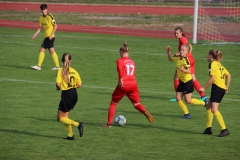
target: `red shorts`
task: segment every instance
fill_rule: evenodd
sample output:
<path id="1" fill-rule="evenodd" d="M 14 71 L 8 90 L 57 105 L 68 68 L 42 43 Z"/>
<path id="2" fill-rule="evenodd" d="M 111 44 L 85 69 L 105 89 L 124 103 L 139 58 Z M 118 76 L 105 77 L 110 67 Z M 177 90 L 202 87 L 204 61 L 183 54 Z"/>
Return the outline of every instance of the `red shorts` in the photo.
<path id="1" fill-rule="evenodd" d="M 140 99 L 138 87 L 136 83 L 132 83 L 132 84 L 127 85 L 122 88 L 121 89 L 118 85 L 115 89 L 112 95 L 112 102 L 117 103 L 126 95 L 127 95 L 127 96 L 132 103 L 139 103 L 140 101 Z"/>

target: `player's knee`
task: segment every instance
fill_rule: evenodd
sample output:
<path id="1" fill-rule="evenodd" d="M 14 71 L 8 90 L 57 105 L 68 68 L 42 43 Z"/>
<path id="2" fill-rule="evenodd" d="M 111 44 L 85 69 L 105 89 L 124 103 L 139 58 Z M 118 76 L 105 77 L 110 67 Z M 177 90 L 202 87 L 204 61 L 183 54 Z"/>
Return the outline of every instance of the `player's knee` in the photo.
<path id="1" fill-rule="evenodd" d="M 190 100 L 188 99 L 185 100 L 187 104 L 191 104 L 191 98 Z"/>

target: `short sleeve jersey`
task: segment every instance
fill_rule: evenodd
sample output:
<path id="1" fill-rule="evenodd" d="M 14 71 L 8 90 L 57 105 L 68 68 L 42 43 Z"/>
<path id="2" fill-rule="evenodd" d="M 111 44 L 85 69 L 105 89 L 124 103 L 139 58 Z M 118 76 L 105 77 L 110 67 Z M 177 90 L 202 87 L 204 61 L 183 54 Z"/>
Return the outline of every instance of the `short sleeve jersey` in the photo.
<path id="1" fill-rule="evenodd" d="M 45 38 L 50 36 L 53 30 L 54 26 L 56 23 L 55 19 L 54 18 L 51 14 L 47 14 L 46 16 L 40 16 L 39 21 L 39 26 L 43 26 L 44 28 L 44 36 Z M 54 34 L 53 36 L 55 36 Z"/>
<path id="2" fill-rule="evenodd" d="M 69 69 L 69 73 L 68 77 L 70 81 L 70 83 L 68 83 L 63 79 L 62 72 L 63 68 L 60 68 L 57 73 L 56 82 L 56 83 L 60 83 L 61 85 L 61 90 L 68 90 L 72 88 L 76 88 L 77 84 L 82 84 L 82 83 L 79 73 L 74 69 L 70 67 Z"/>
<path id="3" fill-rule="evenodd" d="M 180 80 L 185 83 L 192 79 L 192 78 L 191 74 L 183 72 L 182 70 L 181 72 L 181 66 L 183 65 L 185 69 L 191 70 L 189 69 L 191 69 L 190 67 L 190 63 L 187 57 L 184 57 L 182 58 L 178 56 L 177 57 L 173 57 L 173 61 L 176 63 L 177 69 L 177 73 Z"/>
<path id="4" fill-rule="evenodd" d="M 183 44 L 187 44 L 188 42 L 188 41 L 183 35 L 179 40 L 178 50 L 180 51 L 180 49 Z"/>
<path id="5" fill-rule="evenodd" d="M 136 81 L 135 77 L 136 71 L 136 67 L 134 62 L 128 57 L 122 57 L 124 58 L 120 58 L 116 61 L 117 67 L 119 78 L 120 79 L 122 78 L 124 83 L 126 84 Z"/>
<path id="6" fill-rule="evenodd" d="M 220 63 L 216 61 L 211 61 L 213 62 L 209 63 L 209 74 L 210 76 L 214 76 L 214 79 L 213 84 L 215 84 L 219 87 L 225 89 L 226 89 L 226 87 L 225 83 L 226 79 L 225 79 L 226 77 L 229 73 L 227 69 Z"/>

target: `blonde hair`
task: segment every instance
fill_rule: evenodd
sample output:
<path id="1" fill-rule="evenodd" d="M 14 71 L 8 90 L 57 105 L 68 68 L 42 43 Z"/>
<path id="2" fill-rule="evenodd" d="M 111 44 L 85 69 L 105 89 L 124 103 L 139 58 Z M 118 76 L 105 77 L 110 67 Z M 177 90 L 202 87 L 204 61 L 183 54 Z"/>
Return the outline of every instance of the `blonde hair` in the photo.
<path id="1" fill-rule="evenodd" d="M 129 50 L 127 42 L 124 42 L 123 45 L 119 50 L 121 52 L 126 53 L 124 52 L 129 52 Z"/>
<path id="2" fill-rule="evenodd" d="M 70 81 L 68 77 L 69 73 L 70 63 L 71 59 L 71 55 L 68 53 L 64 53 L 62 57 L 63 66 L 62 75 L 63 79 L 68 83 L 70 83 Z"/>
<path id="3" fill-rule="evenodd" d="M 212 58 L 215 60 L 220 61 L 222 59 L 222 55 L 221 51 L 217 50 L 213 50 L 215 49 L 209 51 L 209 55 L 212 55 Z"/>
<path id="4" fill-rule="evenodd" d="M 181 45 L 183 46 L 187 49 L 188 53 L 192 53 L 192 45 L 189 43 Z"/>

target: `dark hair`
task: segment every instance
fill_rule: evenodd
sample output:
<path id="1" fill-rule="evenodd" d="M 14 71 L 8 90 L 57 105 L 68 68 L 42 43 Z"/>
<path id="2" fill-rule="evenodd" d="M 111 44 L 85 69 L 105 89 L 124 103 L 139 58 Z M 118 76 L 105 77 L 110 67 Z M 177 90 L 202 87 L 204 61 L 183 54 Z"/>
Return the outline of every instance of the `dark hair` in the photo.
<path id="1" fill-rule="evenodd" d="M 129 50 L 127 42 L 124 42 L 123 45 L 119 50 L 121 52 L 129 52 Z"/>
<path id="2" fill-rule="evenodd" d="M 40 7 L 41 10 L 43 10 L 47 9 L 47 4 L 41 4 Z"/>
<path id="3" fill-rule="evenodd" d="M 177 29 L 178 30 L 183 34 L 181 35 L 185 37 L 185 35 L 183 32 L 183 29 L 181 27 L 177 27 L 176 29 L 175 27 L 174 33 Z"/>
<path id="4" fill-rule="evenodd" d="M 212 50 L 209 51 L 209 55 L 212 55 L 212 58 L 215 60 L 220 61 L 222 59 L 222 55 L 221 51 L 212 49 Z"/>
<path id="5" fill-rule="evenodd" d="M 69 83 L 69 77 L 68 79 L 69 71 L 71 57 L 70 53 L 64 53 L 61 60 L 63 62 L 63 66 L 62 75 L 63 79 L 68 83 Z"/>

